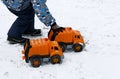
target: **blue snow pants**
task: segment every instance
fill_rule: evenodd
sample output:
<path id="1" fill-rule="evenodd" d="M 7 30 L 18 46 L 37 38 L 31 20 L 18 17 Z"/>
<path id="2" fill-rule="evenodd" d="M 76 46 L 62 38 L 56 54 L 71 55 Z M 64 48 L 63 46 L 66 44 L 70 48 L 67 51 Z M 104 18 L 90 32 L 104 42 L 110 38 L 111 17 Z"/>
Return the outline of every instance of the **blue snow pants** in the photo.
<path id="1" fill-rule="evenodd" d="M 34 30 L 34 20 L 35 12 L 31 4 L 29 7 L 22 11 L 17 11 L 10 9 L 9 8 L 10 12 L 11 12 L 17 16 L 17 18 L 13 24 L 12 25 L 8 32 L 8 36 L 17 38 L 21 38 L 23 33 L 30 32 Z"/>

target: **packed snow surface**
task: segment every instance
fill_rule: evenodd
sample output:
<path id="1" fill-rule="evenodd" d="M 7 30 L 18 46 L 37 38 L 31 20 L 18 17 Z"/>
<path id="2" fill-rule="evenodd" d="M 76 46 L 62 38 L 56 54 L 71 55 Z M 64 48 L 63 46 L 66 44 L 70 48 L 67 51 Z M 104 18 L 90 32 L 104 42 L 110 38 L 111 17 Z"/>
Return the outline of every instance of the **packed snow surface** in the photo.
<path id="1" fill-rule="evenodd" d="M 45 64 L 44 64 L 38 68 L 34 68 L 29 65 L 31 64 L 24 63 L 26 62 L 22 60 L 22 56 L 21 51 L 23 50 L 23 46 L 18 44 L 12 45 L 10 45 L 6 39 L 7 39 L 7 33 L 11 25 L 15 20 L 17 17 L 8 11 L 8 9 L 4 6 L 0 0 L 0 79 L 120 79 L 120 27 L 120 0 L 48 0 L 46 4 L 47 4 L 52 15 L 56 18 L 58 25 L 65 27 L 69 26 L 73 28 L 74 29 L 79 30 L 83 36 L 86 42 L 86 46 L 84 50 L 82 52 L 76 53 L 74 51 L 70 50 L 66 50 L 64 53 L 64 57 L 65 57 L 62 63 L 53 65 L 51 63 Z M 43 32 L 43 36 L 37 38 L 47 37 L 47 34 L 49 30 L 49 27 L 43 26 L 45 25 L 41 23 L 35 15 L 35 27 L 38 28 L 42 29 Z"/>

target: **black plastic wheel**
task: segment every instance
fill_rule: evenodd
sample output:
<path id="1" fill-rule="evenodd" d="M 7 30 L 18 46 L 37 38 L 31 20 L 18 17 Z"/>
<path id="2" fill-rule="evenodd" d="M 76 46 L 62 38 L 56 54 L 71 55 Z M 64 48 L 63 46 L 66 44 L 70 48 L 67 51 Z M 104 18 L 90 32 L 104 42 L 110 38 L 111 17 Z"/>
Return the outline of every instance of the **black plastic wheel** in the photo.
<path id="1" fill-rule="evenodd" d="M 73 50 L 76 52 L 81 52 L 83 49 L 83 45 L 82 45 L 78 43 L 73 45 Z"/>
<path id="2" fill-rule="evenodd" d="M 53 64 L 61 63 L 61 57 L 58 55 L 54 55 L 50 58 L 50 62 Z"/>
<path id="3" fill-rule="evenodd" d="M 35 67 L 39 67 L 41 65 L 42 61 L 40 60 L 41 58 L 37 56 L 33 56 L 35 57 L 31 57 L 30 60 L 32 66 Z"/>
<path id="4" fill-rule="evenodd" d="M 62 48 L 62 52 L 64 52 L 66 50 L 67 46 L 65 43 L 59 43 L 60 47 Z"/>

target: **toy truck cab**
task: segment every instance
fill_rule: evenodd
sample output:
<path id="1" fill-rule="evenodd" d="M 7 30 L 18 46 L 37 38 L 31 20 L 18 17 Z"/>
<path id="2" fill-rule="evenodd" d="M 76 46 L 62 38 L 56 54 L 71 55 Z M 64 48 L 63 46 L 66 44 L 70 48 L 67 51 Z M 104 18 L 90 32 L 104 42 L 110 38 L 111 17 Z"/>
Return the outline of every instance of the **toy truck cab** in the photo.
<path id="1" fill-rule="evenodd" d="M 25 59 L 25 60 L 28 64 L 30 60 L 32 66 L 34 67 L 38 67 L 45 61 L 50 61 L 52 64 L 61 63 L 62 60 L 64 56 L 63 57 L 62 49 L 61 49 L 56 41 L 50 41 L 50 40 L 46 38 L 43 38 L 39 39 L 34 39 L 28 40 L 24 46 L 24 50 L 22 52 L 23 56 L 24 54 L 23 59 Z"/>
<path id="2" fill-rule="evenodd" d="M 79 52 L 82 51 L 85 45 L 84 40 L 82 36 L 78 30 L 73 30 L 73 49 L 75 52 Z"/>
<path id="3" fill-rule="evenodd" d="M 72 47 L 75 52 L 79 52 L 82 51 L 82 50 L 84 46 L 85 45 L 84 40 L 82 36 L 78 30 L 74 30 L 70 27 L 65 27 L 65 30 L 63 32 L 59 32 L 58 34 L 53 33 L 53 32 L 51 29 L 48 35 L 48 38 L 51 40 L 57 41 L 61 47 L 63 52 L 64 52 L 67 47 L 67 45 L 72 45 Z"/>

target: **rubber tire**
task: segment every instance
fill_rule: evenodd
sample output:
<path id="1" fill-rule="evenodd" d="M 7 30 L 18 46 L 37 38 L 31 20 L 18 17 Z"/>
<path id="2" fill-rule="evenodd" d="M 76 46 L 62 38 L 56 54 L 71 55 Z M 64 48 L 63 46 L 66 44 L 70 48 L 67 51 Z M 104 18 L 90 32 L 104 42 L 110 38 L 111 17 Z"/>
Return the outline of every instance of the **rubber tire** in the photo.
<path id="1" fill-rule="evenodd" d="M 73 50 L 76 52 L 81 52 L 83 49 L 83 45 L 82 45 L 78 43 L 73 45 Z M 80 45 L 80 49 L 78 51 L 77 47 L 79 47 Z"/>
<path id="2" fill-rule="evenodd" d="M 40 66 L 42 62 L 40 59 L 40 57 L 36 56 L 30 58 L 31 66 L 36 68 Z M 35 65 L 35 63 L 36 62 L 39 64 Z"/>
<path id="3" fill-rule="evenodd" d="M 53 64 L 61 63 L 61 57 L 58 55 L 54 55 L 50 58 L 50 62 Z M 54 62 L 55 57 L 56 58 L 58 59 L 58 62 Z"/>

